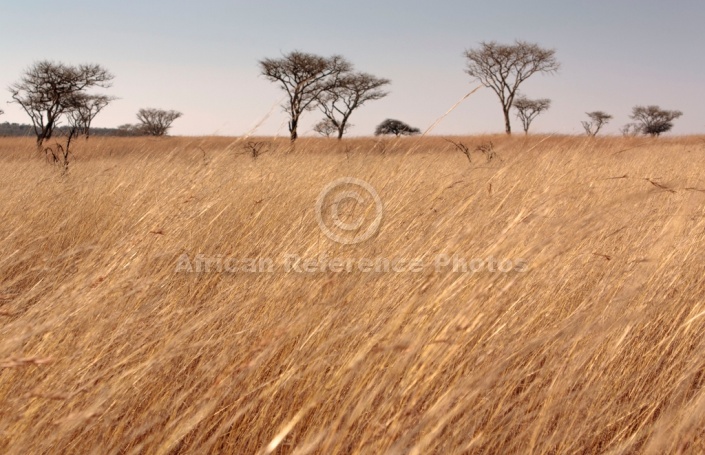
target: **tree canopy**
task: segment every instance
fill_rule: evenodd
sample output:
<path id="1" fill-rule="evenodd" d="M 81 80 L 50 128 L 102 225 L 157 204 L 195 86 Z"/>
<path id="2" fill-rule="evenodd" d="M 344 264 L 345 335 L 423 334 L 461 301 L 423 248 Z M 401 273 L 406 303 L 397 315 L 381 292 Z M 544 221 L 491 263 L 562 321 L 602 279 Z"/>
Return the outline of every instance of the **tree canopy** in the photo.
<path id="1" fill-rule="evenodd" d="M 393 134 L 398 137 L 402 135 L 411 135 L 418 134 L 421 132 L 419 128 L 412 127 L 405 123 L 401 121 L 393 119 L 386 119 L 377 126 L 375 132 L 375 136 L 384 135 L 389 135 Z"/>
<path id="2" fill-rule="evenodd" d="M 647 106 L 635 106 L 630 117 L 634 120 L 639 131 L 643 134 L 657 137 L 661 134 L 670 131 L 673 127 L 673 121 L 683 115 L 682 111 L 672 110 L 665 110 L 655 105 Z"/>

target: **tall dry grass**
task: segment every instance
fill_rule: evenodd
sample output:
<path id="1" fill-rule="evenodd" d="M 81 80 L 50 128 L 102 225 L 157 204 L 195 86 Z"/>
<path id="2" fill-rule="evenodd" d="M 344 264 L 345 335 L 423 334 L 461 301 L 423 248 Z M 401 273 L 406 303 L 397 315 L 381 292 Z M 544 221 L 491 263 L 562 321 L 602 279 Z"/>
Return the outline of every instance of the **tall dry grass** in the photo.
<path id="1" fill-rule="evenodd" d="M 473 148 L 491 140 L 498 157 L 488 163 L 481 153 L 472 153 L 472 162 L 441 138 L 393 140 L 300 141 L 292 151 L 286 142 L 266 139 L 265 153 L 253 161 L 239 141 L 224 138 L 100 139 L 77 143 L 68 175 L 42 161 L 30 140 L 0 139 L 0 454 L 260 453 L 702 453 L 705 449 L 705 145 L 703 138 L 645 139 L 554 137 L 456 138 Z M 330 181 L 346 175 L 366 180 L 377 190 L 386 210 L 379 234 L 355 246 L 333 243 L 320 230 L 313 210 L 319 193 Z M 429 266 L 438 255 L 527 261 L 527 271 L 462 273 L 428 266 L 419 273 L 349 272 L 287 273 L 278 266 L 286 253 L 306 258 L 418 258 Z M 274 258 L 277 268 L 269 273 L 176 272 L 178 260 L 187 257 Z"/>

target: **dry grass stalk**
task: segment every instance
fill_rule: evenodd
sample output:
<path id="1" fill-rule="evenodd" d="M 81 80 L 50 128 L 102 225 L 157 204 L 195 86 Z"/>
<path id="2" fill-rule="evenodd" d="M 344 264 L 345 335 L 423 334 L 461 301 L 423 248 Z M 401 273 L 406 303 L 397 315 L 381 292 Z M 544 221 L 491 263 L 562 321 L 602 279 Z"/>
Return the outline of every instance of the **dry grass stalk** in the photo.
<path id="1" fill-rule="evenodd" d="M 268 151 L 257 158 L 232 154 L 232 138 L 101 139 L 76 142 L 71 173 L 62 177 L 43 162 L 31 140 L 0 138 L 0 176 L 5 196 L 0 203 L 0 391 L 0 453 L 444 453 L 697 453 L 705 451 L 705 268 L 705 200 L 702 164 L 705 160 L 702 138 L 663 139 L 646 143 L 631 138 L 503 137 L 459 138 L 467 143 L 493 143 L 503 158 L 473 168 L 441 138 L 410 138 L 386 143 L 383 155 L 374 139 L 347 140 L 345 154 L 321 140 L 302 138 L 292 150 L 287 139 L 267 139 Z M 334 179 L 351 176 L 370 182 L 385 204 L 379 234 L 356 246 L 333 243 L 320 230 L 313 210 L 320 190 Z M 428 265 L 441 255 L 457 259 L 459 269 L 426 267 L 419 273 L 285 273 L 279 265 L 285 253 L 308 258 L 419 258 Z M 181 255 L 211 258 L 273 258 L 273 272 L 175 272 Z M 461 272 L 471 258 L 526 259 L 526 272 Z"/>

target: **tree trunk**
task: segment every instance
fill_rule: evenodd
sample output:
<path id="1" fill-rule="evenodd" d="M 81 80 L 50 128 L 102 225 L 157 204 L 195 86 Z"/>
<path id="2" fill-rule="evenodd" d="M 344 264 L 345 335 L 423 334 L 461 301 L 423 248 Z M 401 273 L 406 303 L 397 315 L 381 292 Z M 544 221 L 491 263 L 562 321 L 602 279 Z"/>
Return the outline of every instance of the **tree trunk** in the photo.
<path id="1" fill-rule="evenodd" d="M 292 118 L 290 122 L 289 123 L 290 139 L 293 143 L 298 137 L 297 130 L 298 122 L 298 118 Z"/>
<path id="2" fill-rule="evenodd" d="M 342 140 L 350 114 L 353 111 L 349 111 L 347 115 L 343 115 L 342 119 L 338 125 L 338 140 Z"/>
<path id="3" fill-rule="evenodd" d="M 510 111 L 509 108 L 504 108 L 503 111 L 505 122 L 505 130 L 506 134 L 511 135 Z"/>
<path id="4" fill-rule="evenodd" d="M 338 128 L 338 133 L 337 138 L 338 140 L 342 140 L 344 132 L 345 126 L 344 122 L 343 124 L 342 122 Z"/>
<path id="5" fill-rule="evenodd" d="M 46 125 L 41 128 L 41 131 L 37 138 L 37 147 L 41 147 L 44 141 L 48 140 L 51 138 L 54 126 L 54 120 L 48 116 Z"/>

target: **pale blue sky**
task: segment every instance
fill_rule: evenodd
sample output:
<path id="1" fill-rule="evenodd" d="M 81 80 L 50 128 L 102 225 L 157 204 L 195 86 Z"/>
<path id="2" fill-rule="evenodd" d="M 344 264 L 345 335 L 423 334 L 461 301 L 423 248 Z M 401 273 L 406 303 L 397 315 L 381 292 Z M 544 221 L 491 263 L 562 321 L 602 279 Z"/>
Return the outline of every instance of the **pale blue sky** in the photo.
<path id="1" fill-rule="evenodd" d="M 96 119 L 96 127 L 135 123 L 135 113 L 142 106 L 181 110 L 185 116 L 175 122 L 172 135 L 241 135 L 260 122 L 281 98 L 279 88 L 258 75 L 258 60 L 295 50 L 327 55 L 338 53 L 350 59 L 357 68 L 392 80 L 389 97 L 360 108 L 352 117 L 351 135 L 371 135 L 375 125 L 389 116 L 425 129 L 475 86 L 464 71 L 463 51 L 483 40 L 510 42 L 518 38 L 556 49 L 563 69 L 555 76 L 535 76 L 522 87 L 527 96 L 552 98 L 552 109 L 534 122 L 536 132 L 580 133 L 585 111 L 602 109 L 616 116 L 606 131 L 617 134 L 635 104 L 659 104 L 662 108 L 683 110 L 684 116 L 675 123 L 674 134 L 705 133 L 705 91 L 701 85 L 705 71 L 705 3 L 701 0 L 624 0 L 446 1 L 426 2 L 411 0 L 335 2 L 331 1 L 262 1 L 255 3 L 219 0 L 186 1 L 182 0 L 65 0 L 0 0 L 0 103 L 5 112 L 0 121 L 27 122 L 27 117 L 14 105 L 5 104 L 11 97 L 5 88 L 19 77 L 23 69 L 36 60 L 48 59 L 70 63 L 95 62 L 107 67 L 117 76 L 109 93 L 119 98 Z M 495 93 L 485 88 L 464 102 L 433 131 L 437 134 L 469 134 L 504 131 L 501 112 Z M 286 135 L 286 116 L 278 106 L 260 127 L 257 133 Z M 311 126 L 322 117 L 316 110 L 305 114 L 300 133 L 311 134 Z"/>

